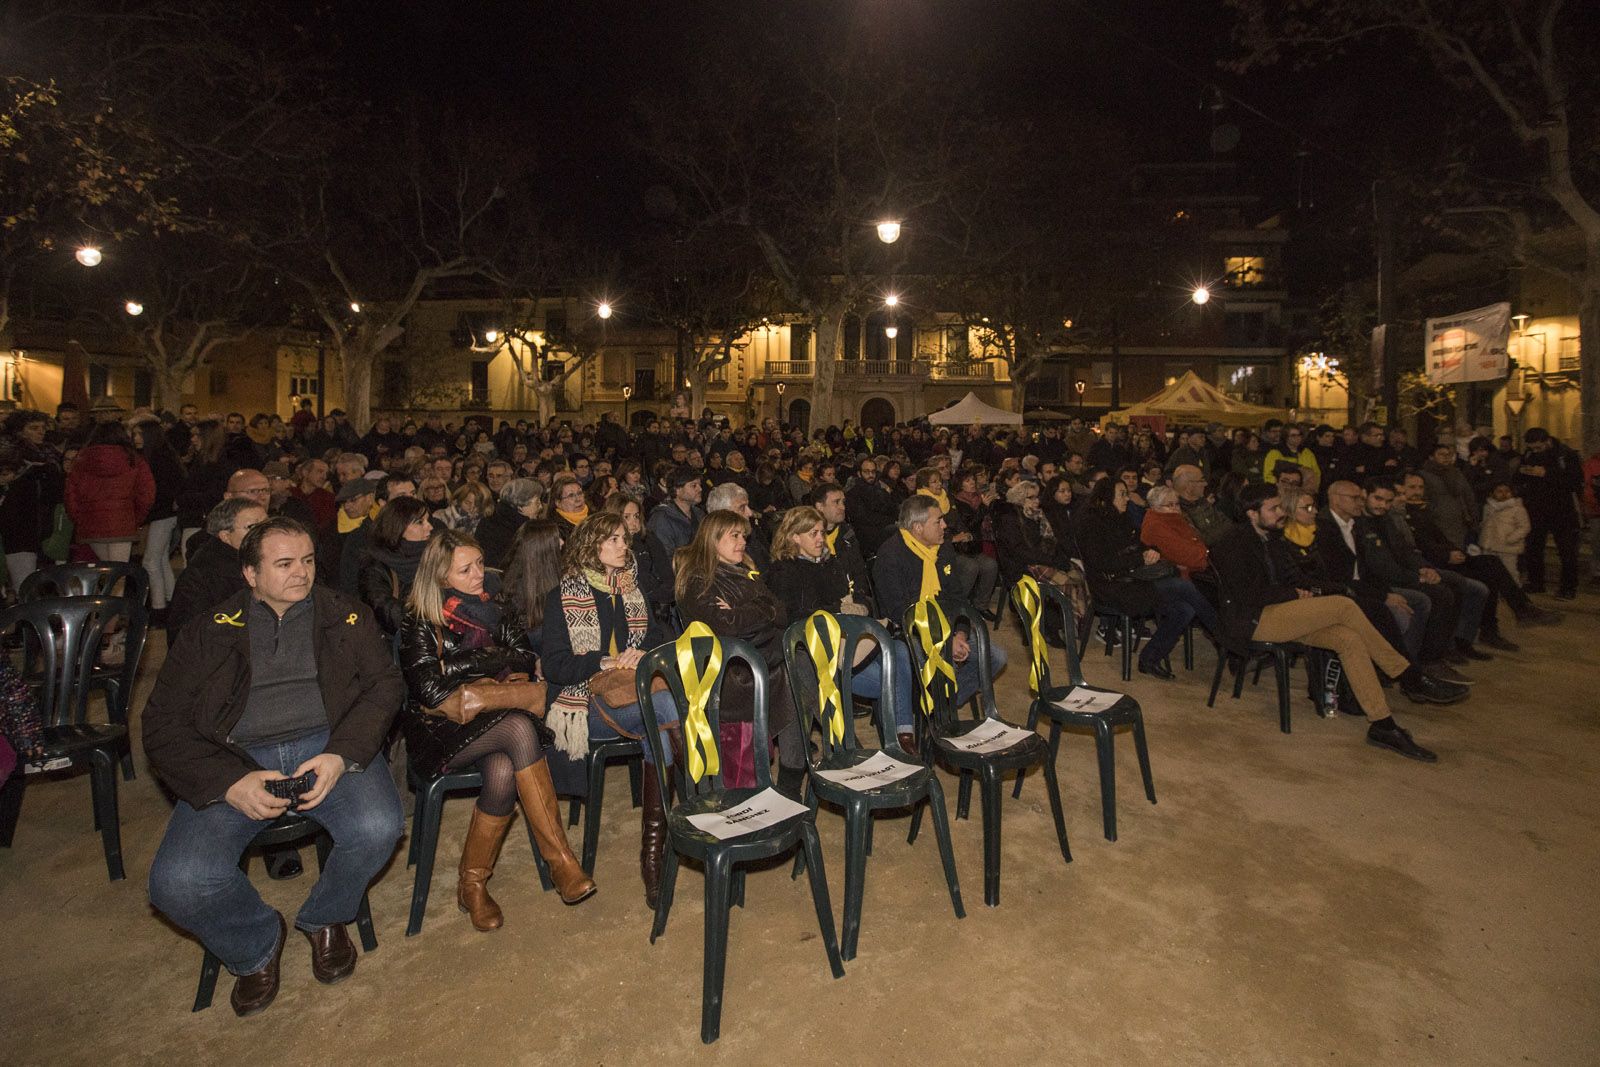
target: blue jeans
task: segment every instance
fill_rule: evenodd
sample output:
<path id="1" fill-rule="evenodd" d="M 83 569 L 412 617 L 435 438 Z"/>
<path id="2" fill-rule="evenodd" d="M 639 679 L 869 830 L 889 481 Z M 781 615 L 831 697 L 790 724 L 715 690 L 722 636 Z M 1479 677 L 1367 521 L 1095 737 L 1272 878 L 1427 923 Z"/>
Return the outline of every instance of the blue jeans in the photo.
<path id="1" fill-rule="evenodd" d="M 1451 587 L 1459 596 L 1460 606 L 1454 637 L 1459 641 L 1473 642 L 1478 636 L 1490 590 L 1484 583 L 1455 571 L 1439 569 L 1441 584 Z"/>
<path id="2" fill-rule="evenodd" d="M 973 698 L 978 691 L 982 680 L 979 673 L 976 654 L 971 654 L 965 661 L 956 664 L 957 697 L 956 704 L 958 709 Z M 1007 663 L 1007 656 L 996 640 L 991 639 L 989 652 L 991 679 L 998 676 Z"/>
<path id="3" fill-rule="evenodd" d="M 1403 633 L 1405 646 L 1403 650 L 1412 662 L 1418 662 L 1432 608 L 1432 601 L 1422 592 L 1402 587 L 1394 587 L 1391 591 L 1399 595 L 1412 611 L 1408 619 L 1403 612 L 1394 608 L 1388 609 Z"/>
<path id="4" fill-rule="evenodd" d="M 909 731 L 913 726 L 916 707 L 917 682 L 908 648 L 902 640 L 890 639 L 888 652 L 893 658 L 895 681 L 892 696 L 893 719 L 899 732 Z M 855 668 L 852 674 L 851 690 L 854 695 L 877 700 L 881 694 L 884 652 L 880 649 L 865 663 Z"/>
<path id="5" fill-rule="evenodd" d="M 1192 582 L 1179 576 L 1157 580 L 1153 583 L 1158 595 L 1156 631 L 1141 651 L 1140 662 L 1146 664 L 1156 663 L 1166 658 L 1192 621 L 1198 621 L 1213 636 L 1218 633 L 1219 623 L 1215 610 Z"/>
<path id="6" fill-rule="evenodd" d="M 611 709 L 608 713 L 616 723 L 629 733 L 642 736 L 646 728 L 638 702 L 622 708 Z M 663 727 L 678 722 L 678 708 L 670 692 L 663 690 L 652 694 L 651 700 L 658 724 Z M 595 702 L 591 697 L 588 715 L 589 735 L 592 740 L 615 739 L 621 735 L 609 725 L 596 709 Z M 664 764 L 671 767 L 673 759 L 670 745 L 663 743 Z M 646 762 L 653 762 L 653 754 L 649 742 L 643 742 L 643 754 Z"/>
<path id="7" fill-rule="evenodd" d="M 246 847 L 270 822 L 252 820 L 222 800 L 197 809 L 179 800 L 152 865 L 148 889 L 152 905 L 179 926 L 197 937 L 235 976 L 257 972 L 269 963 L 278 935 L 276 912 L 264 902 L 237 864 Z M 404 828 L 404 812 L 384 757 L 380 753 L 362 772 L 343 774 L 323 801 L 304 815 L 327 829 L 335 843 L 327 862 L 294 920 L 294 926 L 307 932 L 353 920 L 368 885 L 391 856 Z M 246 750 L 262 768 L 290 775 L 302 762 L 323 752 L 329 735 L 325 730 L 293 740 Z"/>

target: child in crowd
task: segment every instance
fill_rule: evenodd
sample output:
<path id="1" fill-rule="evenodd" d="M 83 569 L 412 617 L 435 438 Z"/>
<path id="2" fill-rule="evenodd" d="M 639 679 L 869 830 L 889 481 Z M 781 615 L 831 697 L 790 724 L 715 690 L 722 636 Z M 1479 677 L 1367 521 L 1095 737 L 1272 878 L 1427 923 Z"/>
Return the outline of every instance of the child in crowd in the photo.
<path id="1" fill-rule="evenodd" d="M 1483 551 L 1493 553 L 1501 559 L 1510 575 L 1518 576 L 1518 561 L 1523 551 L 1530 528 L 1530 520 L 1522 501 L 1515 496 L 1509 483 L 1500 479 L 1492 486 L 1489 498 L 1484 505 L 1478 541 Z"/>

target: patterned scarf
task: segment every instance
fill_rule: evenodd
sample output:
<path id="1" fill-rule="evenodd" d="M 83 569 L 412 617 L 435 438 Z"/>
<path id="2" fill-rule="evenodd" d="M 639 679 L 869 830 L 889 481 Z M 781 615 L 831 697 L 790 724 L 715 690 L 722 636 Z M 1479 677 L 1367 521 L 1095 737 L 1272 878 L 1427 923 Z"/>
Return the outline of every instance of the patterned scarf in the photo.
<path id="1" fill-rule="evenodd" d="M 561 603 L 573 653 L 579 655 L 603 651 L 596 590 L 610 596 L 621 595 L 628 631 L 626 648 L 642 648 L 651 617 L 648 604 L 638 588 L 635 565 L 631 563 L 611 578 L 593 571 L 563 576 L 559 586 Z M 557 748 L 573 759 L 583 759 L 589 751 L 588 719 L 589 689 L 586 681 L 563 687 L 551 704 L 544 723 L 553 732 Z"/>
<path id="2" fill-rule="evenodd" d="M 446 589 L 442 610 L 445 626 L 462 639 L 464 647 L 473 649 L 486 647 L 495 643 L 494 631 L 498 628 L 501 618 L 501 606 L 485 592 L 475 595 L 464 593 L 454 589 Z"/>

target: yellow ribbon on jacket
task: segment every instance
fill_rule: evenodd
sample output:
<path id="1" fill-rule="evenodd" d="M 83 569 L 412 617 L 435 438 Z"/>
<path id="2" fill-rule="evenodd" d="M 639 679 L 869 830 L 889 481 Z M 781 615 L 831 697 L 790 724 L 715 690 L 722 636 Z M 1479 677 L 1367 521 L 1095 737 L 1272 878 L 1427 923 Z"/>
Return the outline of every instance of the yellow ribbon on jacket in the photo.
<path id="1" fill-rule="evenodd" d="M 937 566 L 938 546 L 925 544 L 902 528 L 899 532 L 904 542 L 922 562 L 922 567 L 918 597 L 922 599 L 934 598 L 942 591 Z"/>
<path id="2" fill-rule="evenodd" d="M 214 623 L 221 625 L 224 624 L 236 627 L 245 627 L 246 623 L 240 620 L 244 609 L 241 610 L 231 614 L 232 615 L 219 612 L 214 615 Z"/>
<path id="3" fill-rule="evenodd" d="M 1030 656 L 1029 685 L 1034 696 L 1038 696 L 1045 687 L 1045 678 L 1048 668 L 1048 649 L 1043 637 L 1041 624 L 1043 603 L 1043 594 L 1037 581 L 1032 575 L 1024 575 L 1017 583 L 1014 595 L 1028 631 L 1027 637 Z"/>
<path id="4" fill-rule="evenodd" d="M 825 532 L 825 541 L 830 555 L 837 555 L 836 545 L 842 526 L 837 526 Z"/>
<path id="5" fill-rule="evenodd" d="M 683 721 L 684 745 L 691 779 L 697 783 L 707 774 L 718 775 L 720 767 L 717 740 L 709 724 L 707 708 L 714 683 L 722 668 L 723 654 L 721 643 L 705 623 L 697 621 L 691 623 L 674 645 L 676 658 L 688 705 Z M 696 670 L 693 642 L 697 638 L 710 638 L 711 650 L 703 671 Z"/>
<path id="6" fill-rule="evenodd" d="M 837 680 L 841 654 L 842 630 L 838 620 L 826 611 L 818 610 L 809 617 L 805 629 L 806 646 L 818 675 L 819 703 L 819 714 L 825 724 L 832 745 L 839 745 L 843 742 L 845 727 L 842 696 Z"/>
<path id="7" fill-rule="evenodd" d="M 921 684 L 919 698 L 924 714 L 933 715 L 935 708 L 934 685 L 938 684 L 947 699 L 953 700 L 956 694 L 956 672 L 954 666 L 944 657 L 943 647 L 952 630 L 947 617 L 935 600 L 926 597 L 915 606 L 913 617 L 913 629 L 924 653 L 925 660 L 921 673 Z"/>

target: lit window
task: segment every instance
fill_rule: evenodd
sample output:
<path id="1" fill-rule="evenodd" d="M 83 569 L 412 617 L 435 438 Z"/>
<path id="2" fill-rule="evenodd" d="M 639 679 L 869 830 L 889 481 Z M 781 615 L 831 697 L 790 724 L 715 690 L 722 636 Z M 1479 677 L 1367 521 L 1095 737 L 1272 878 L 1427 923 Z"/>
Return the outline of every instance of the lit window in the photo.
<path id="1" fill-rule="evenodd" d="M 1263 284 L 1265 280 L 1265 258 L 1258 256 L 1237 256 L 1225 258 L 1225 270 L 1229 284 L 1237 286 L 1254 286 Z"/>

